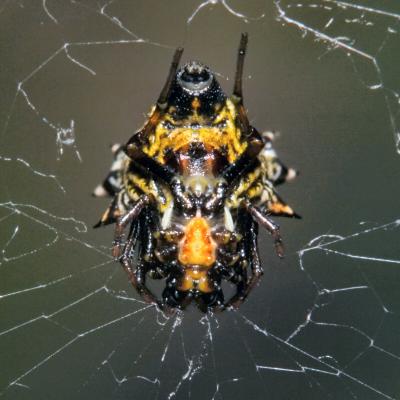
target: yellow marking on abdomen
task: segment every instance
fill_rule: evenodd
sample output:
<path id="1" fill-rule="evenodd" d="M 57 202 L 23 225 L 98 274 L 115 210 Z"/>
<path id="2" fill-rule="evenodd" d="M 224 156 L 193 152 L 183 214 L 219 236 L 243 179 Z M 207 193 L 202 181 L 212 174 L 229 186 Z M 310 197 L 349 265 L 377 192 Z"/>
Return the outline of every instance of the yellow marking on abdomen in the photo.
<path id="1" fill-rule="evenodd" d="M 166 163 L 164 157 L 167 149 L 169 149 L 175 152 L 194 142 L 201 142 L 208 148 L 219 150 L 226 147 L 228 160 L 232 164 L 237 158 L 247 148 L 247 142 L 242 140 L 240 130 L 236 124 L 236 113 L 234 107 L 228 99 L 225 105 L 219 112 L 213 123 L 205 120 L 202 115 L 198 115 L 196 110 L 185 120 L 175 125 L 175 121 L 167 113 L 157 125 L 154 132 L 149 138 L 149 145 L 144 148 L 144 152 L 151 157 L 153 157 L 162 164 Z M 165 127 L 164 122 L 166 121 L 175 126 L 173 129 Z M 194 121 L 201 127 L 196 129 L 189 127 Z M 223 124 L 222 128 L 219 124 Z"/>

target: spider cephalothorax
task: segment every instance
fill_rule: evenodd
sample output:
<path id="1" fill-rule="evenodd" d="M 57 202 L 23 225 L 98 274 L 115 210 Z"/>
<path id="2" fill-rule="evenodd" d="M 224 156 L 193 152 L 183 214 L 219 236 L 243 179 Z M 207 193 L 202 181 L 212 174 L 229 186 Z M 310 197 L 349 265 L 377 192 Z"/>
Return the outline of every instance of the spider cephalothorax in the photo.
<path id="1" fill-rule="evenodd" d="M 259 223 L 273 235 L 277 254 L 283 257 L 283 249 L 278 227 L 268 215 L 298 216 L 277 194 L 273 186 L 295 177 L 295 171 L 284 166 L 277 157 L 272 147 L 270 134 L 261 134 L 249 124 L 242 97 L 242 71 L 248 35 L 243 34 L 240 42 L 234 91 L 230 98 L 225 95 L 211 70 L 200 62 L 192 61 L 177 69 L 183 49 L 176 50 L 166 83 L 143 128 L 136 132 L 124 146 L 112 146 L 115 157 L 109 176 L 95 190 L 96 195 L 111 195 L 114 199 L 96 226 L 116 223 L 114 242 L 112 252 L 114 257 L 120 261 L 133 285 L 147 302 L 154 303 L 164 309 L 183 308 L 194 299 L 202 311 L 239 306 L 258 281 L 262 272 L 257 250 L 257 236 Z M 166 280 L 165 289 L 158 298 L 146 285 L 146 277 Z M 220 284 L 224 279 L 236 286 L 236 293 L 226 301 Z"/>

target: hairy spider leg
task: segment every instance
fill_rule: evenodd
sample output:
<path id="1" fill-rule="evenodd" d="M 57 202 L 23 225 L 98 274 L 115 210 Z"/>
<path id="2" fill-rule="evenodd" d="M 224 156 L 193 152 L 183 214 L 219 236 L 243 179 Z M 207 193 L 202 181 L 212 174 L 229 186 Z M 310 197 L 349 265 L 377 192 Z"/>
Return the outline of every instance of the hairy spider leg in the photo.
<path id="1" fill-rule="evenodd" d="M 133 221 L 130 233 L 125 245 L 123 253 L 119 260 L 128 277 L 128 278 L 132 285 L 143 299 L 146 302 L 150 304 L 158 304 L 156 296 L 146 287 L 145 282 L 145 275 L 146 273 L 144 264 L 140 260 L 135 269 L 132 263 L 132 252 L 141 233 L 139 221 Z"/>
<path id="2" fill-rule="evenodd" d="M 250 218 L 245 226 L 246 232 L 244 239 L 244 254 L 250 263 L 251 275 L 248 280 L 245 272 L 243 281 L 237 283 L 237 292 L 225 305 L 225 309 L 233 308 L 237 309 L 245 300 L 249 294 L 261 279 L 263 272 L 258 252 L 257 236 L 258 234 L 258 224 L 253 220 Z M 244 218 L 246 218 L 245 214 Z"/>
<path id="3" fill-rule="evenodd" d="M 279 225 L 278 225 L 272 220 L 262 213 L 259 208 L 253 205 L 249 202 L 245 202 L 245 206 L 247 210 L 253 218 L 253 219 L 270 233 L 274 240 L 275 249 L 278 257 L 283 258 L 284 254 L 284 251 L 282 239 L 280 235 Z"/>
<path id="4" fill-rule="evenodd" d="M 135 164 L 146 176 L 149 170 L 151 174 L 163 180 L 165 183 L 170 184 L 173 180 L 175 175 L 173 170 L 169 167 L 167 165 L 163 165 L 153 158 L 149 156 L 145 153 L 138 147 L 136 143 L 128 143 L 126 150 L 127 155 L 133 160 Z"/>
<path id="5" fill-rule="evenodd" d="M 128 277 L 129 281 L 146 303 L 157 305 L 163 311 L 170 315 L 177 311 L 173 308 L 168 306 L 158 299 L 146 285 L 146 274 L 154 268 L 154 264 L 151 259 L 154 253 L 154 236 L 153 238 L 154 225 L 150 210 L 146 210 L 141 213 L 139 218 L 133 219 L 130 231 L 122 255 L 119 260 Z M 138 263 L 135 268 L 132 262 L 133 258 L 133 251 L 139 237 L 140 239 L 140 245 Z"/>
<path id="6" fill-rule="evenodd" d="M 127 146 L 127 154 L 134 162 L 136 167 L 145 174 L 149 171 L 154 176 L 164 181 L 169 186 L 178 206 L 186 210 L 193 210 L 194 204 L 186 193 L 184 185 L 181 179 L 177 177 L 171 169 L 167 165 L 163 165 L 153 158 L 146 154 L 133 143 L 132 143 Z"/>
<path id="7" fill-rule="evenodd" d="M 128 212 L 117 220 L 115 228 L 113 245 L 112 249 L 112 253 L 113 257 L 118 259 L 121 255 L 122 251 L 121 245 L 122 243 L 125 230 L 129 223 L 130 223 L 136 219 L 150 200 L 147 195 L 142 195 L 138 200 Z"/>
<path id="8" fill-rule="evenodd" d="M 238 158 L 235 162 L 225 167 L 220 176 L 231 184 L 236 183 L 237 180 L 258 163 L 257 157 L 261 150 L 263 146 L 262 141 L 258 139 L 255 129 L 253 133 L 254 134 L 245 150 Z"/>
<path id="9" fill-rule="evenodd" d="M 249 143 L 245 150 L 234 163 L 230 164 L 224 168 L 220 175 L 221 180 L 216 187 L 214 194 L 211 199 L 207 202 L 205 206 L 207 210 L 212 211 L 221 205 L 222 202 L 226 197 L 228 193 L 235 185 L 240 177 L 244 175 L 259 163 L 257 157 L 263 147 L 263 142 L 255 129 L 252 129 L 252 136 L 249 141 Z"/>

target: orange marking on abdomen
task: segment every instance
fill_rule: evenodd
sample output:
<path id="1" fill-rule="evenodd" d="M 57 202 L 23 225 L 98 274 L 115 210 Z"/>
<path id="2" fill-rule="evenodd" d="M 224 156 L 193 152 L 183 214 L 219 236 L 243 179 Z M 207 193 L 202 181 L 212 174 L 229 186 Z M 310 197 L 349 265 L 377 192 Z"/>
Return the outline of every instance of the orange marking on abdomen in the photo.
<path id="1" fill-rule="evenodd" d="M 196 288 L 200 291 L 204 293 L 210 293 L 213 289 L 212 285 L 207 274 L 207 269 L 200 269 L 195 267 L 191 267 L 186 268 L 183 276 L 179 286 L 179 290 L 184 291 L 192 290 Z"/>
<path id="2" fill-rule="evenodd" d="M 189 221 L 185 229 L 185 234 L 180 244 L 178 258 L 180 263 L 184 265 L 194 265 L 206 267 L 211 267 L 216 259 L 215 253 L 216 251 L 216 245 L 211 236 L 210 228 L 206 220 L 201 217 L 195 217 Z"/>

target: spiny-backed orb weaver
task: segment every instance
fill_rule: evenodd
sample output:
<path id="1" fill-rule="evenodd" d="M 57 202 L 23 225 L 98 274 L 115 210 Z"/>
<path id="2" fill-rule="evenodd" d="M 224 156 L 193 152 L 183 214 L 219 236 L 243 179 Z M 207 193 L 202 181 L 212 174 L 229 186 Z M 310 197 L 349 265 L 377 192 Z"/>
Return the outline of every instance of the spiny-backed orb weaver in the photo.
<path id="1" fill-rule="evenodd" d="M 116 223 L 112 254 L 122 265 L 131 283 L 147 303 L 155 303 L 164 310 L 184 309 L 193 299 L 202 311 L 239 307 L 263 274 L 257 248 L 258 224 L 267 229 L 273 237 L 278 256 L 283 257 L 283 247 L 278 227 L 268 215 L 299 217 L 276 193 L 274 186 L 296 177 L 295 170 L 286 168 L 277 157 L 271 145 L 272 137 L 268 134 L 261 134 L 250 124 L 243 104 L 242 89 L 242 76 L 248 34 L 242 34 L 239 48 L 233 94 L 230 98 L 225 95 L 211 70 L 200 62 L 192 61 L 177 69 L 184 49 L 179 48 L 175 51 L 166 82 L 157 101 L 143 127 L 132 136 L 125 146 L 113 146 L 114 159 L 109 176 L 93 191 L 96 196 L 111 195 L 113 200 L 96 227 Z M 146 277 L 166 280 L 166 285 L 161 296 L 156 297 L 146 285 Z M 223 279 L 235 285 L 235 294 L 226 302 L 221 285 Z"/>

